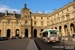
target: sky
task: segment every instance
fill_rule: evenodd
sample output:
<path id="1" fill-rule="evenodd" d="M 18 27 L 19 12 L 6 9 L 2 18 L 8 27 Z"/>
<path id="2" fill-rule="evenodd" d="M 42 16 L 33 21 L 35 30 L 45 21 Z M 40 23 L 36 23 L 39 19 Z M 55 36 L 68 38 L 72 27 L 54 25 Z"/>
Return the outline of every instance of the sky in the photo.
<path id="1" fill-rule="evenodd" d="M 5 13 L 5 10 L 8 10 L 8 13 L 13 13 L 13 11 L 16 11 L 17 14 L 21 14 L 21 8 L 25 8 L 24 7 L 25 2 L 27 5 L 27 7 L 29 10 L 30 8 L 32 13 L 36 13 L 37 10 L 40 14 L 44 11 L 46 15 L 49 11 L 50 13 L 54 12 L 54 9 L 57 9 L 58 11 L 58 9 L 63 7 L 63 6 L 68 4 L 69 2 L 73 2 L 75 0 L 0 0 L 0 12 Z"/>

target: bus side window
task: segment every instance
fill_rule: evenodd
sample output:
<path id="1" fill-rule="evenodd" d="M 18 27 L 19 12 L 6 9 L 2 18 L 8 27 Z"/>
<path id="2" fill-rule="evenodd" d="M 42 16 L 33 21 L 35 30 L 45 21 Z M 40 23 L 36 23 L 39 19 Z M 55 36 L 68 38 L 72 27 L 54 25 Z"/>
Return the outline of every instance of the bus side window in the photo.
<path id="1" fill-rule="evenodd" d="M 48 37 L 48 32 L 46 32 L 46 37 Z"/>
<path id="2" fill-rule="evenodd" d="M 46 33 L 44 31 L 43 36 L 44 37 L 46 37 Z"/>
<path id="3" fill-rule="evenodd" d="M 48 32 L 44 32 L 43 35 L 43 37 L 47 37 L 48 36 Z"/>

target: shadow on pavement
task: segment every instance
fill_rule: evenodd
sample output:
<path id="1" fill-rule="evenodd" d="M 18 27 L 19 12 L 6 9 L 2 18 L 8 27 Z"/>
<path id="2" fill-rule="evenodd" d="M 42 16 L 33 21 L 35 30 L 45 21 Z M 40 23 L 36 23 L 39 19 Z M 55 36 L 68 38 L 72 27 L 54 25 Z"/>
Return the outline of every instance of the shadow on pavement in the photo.
<path id="1" fill-rule="evenodd" d="M 38 50 L 42 50 L 41 49 L 35 40 L 34 38 L 34 41 L 38 49 Z"/>

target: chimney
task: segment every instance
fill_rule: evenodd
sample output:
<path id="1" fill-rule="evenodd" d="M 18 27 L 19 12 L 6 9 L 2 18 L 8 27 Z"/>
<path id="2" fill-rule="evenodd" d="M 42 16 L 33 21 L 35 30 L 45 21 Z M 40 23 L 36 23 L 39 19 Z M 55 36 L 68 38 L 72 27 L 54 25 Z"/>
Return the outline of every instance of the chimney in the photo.
<path id="1" fill-rule="evenodd" d="M 7 16 L 8 11 L 6 9 L 5 16 Z"/>
<path id="2" fill-rule="evenodd" d="M 13 15 L 15 18 L 15 11 L 12 12 L 14 12 Z"/>

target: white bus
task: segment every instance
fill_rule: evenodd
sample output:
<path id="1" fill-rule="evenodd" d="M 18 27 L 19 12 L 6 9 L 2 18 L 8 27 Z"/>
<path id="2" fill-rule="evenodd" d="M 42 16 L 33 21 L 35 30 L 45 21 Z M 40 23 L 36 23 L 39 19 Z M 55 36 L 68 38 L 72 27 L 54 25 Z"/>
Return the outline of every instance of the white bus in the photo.
<path id="1" fill-rule="evenodd" d="M 46 29 L 40 33 L 40 37 L 42 41 L 43 40 L 45 42 L 60 42 L 59 31 L 60 30 L 54 29 Z"/>

